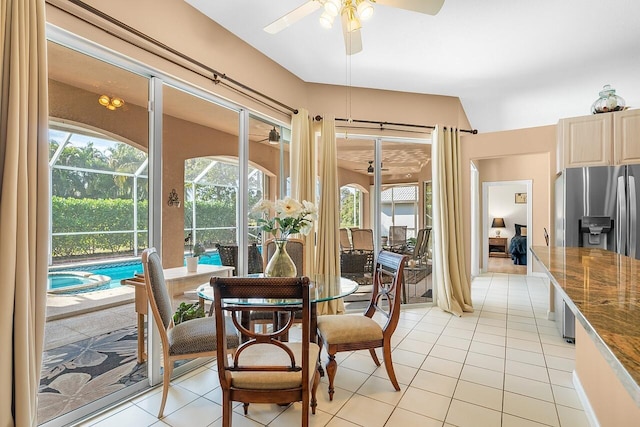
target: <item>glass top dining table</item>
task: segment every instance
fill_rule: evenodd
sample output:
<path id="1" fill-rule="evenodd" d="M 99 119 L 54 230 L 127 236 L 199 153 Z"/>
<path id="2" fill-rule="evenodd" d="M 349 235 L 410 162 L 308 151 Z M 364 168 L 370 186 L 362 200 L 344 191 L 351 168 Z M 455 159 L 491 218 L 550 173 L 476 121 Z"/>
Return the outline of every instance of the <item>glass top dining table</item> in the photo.
<path id="1" fill-rule="evenodd" d="M 312 304 L 315 303 L 333 300 L 345 297 L 355 292 L 358 288 L 358 283 L 348 278 L 338 276 L 320 275 L 309 275 L 310 283 L 310 300 Z M 240 305 L 290 305 L 299 303 L 299 300 L 250 298 L 252 299 L 241 299 L 227 300 Z M 197 287 L 197 293 L 198 297 L 204 300 L 213 301 L 213 290 L 210 284 L 206 283 Z M 251 274 L 246 277 L 263 277 L 262 274 Z"/>
<path id="2" fill-rule="evenodd" d="M 324 275 L 309 275 L 310 283 L 310 322 L 311 343 L 317 341 L 316 329 L 317 321 L 317 303 L 329 301 L 345 297 L 355 292 L 358 288 L 358 283 L 354 281 L 344 277 Z M 251 298 L 249 299 L 226 299 L 227 302 L 240 305 L 267 306 L 279 305 L 280 306 L 300 304 L 300 300 L 292 299 L 277 299 Z M 213 301 L 213 289 L 209 283 L 205 283 L 197 288 L 197 293 L 202 307 L 204 304 L 204 300 Z M 241 318 L 243 326 L 248 327 L 250 322 L 246 315 Z M 273 323 L 275 328 L 281 320 L 276 315 Z M 263 277 L 263 274 L 251 274 L 246 277 Z M 213 307 L 212 303 L 209 315 L 212 315 Z M 243 342 L 246 337 L 241 337 Z"/>

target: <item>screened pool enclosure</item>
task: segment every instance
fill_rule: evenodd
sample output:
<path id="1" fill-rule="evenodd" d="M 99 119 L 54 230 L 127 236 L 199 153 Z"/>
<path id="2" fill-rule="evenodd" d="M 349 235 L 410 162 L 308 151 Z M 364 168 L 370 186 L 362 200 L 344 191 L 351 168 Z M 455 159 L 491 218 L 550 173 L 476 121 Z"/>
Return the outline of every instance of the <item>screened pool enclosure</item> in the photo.
<path id="1" fill-rule="evenodd" d="M 148 159 L 145 151 L 128 143 L 89 129 L 51 123 L 49 133 L 50 143 L 49 158 L 51 203 L 50 234 L 50 265 L 64 264 L 119 257 L 137 257 L 148 245 Z M 189 251 L 189 242 L 197 241 L 205 245 L 207 250 L 214 250 L 216 243 L 226 244 L 236 242 L 237 236 L 238 165 L 236 158 L 202 157 L 185 161 L 184 203 L 185 251 Z M 249 200 L 250 206 L 263 197 L 266 176 L 259 170 L 249 167 Z M 249 240 L 257 243 L 262 237 L 250 225 Z"/>

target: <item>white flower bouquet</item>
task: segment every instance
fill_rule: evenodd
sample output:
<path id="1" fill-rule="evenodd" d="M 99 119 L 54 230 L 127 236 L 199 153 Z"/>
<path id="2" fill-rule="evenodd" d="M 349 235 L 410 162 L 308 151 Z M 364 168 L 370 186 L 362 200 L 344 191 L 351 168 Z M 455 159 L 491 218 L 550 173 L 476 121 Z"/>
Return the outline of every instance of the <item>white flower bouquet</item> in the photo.
<path id="1" fill-rule="evenodd" d="M 255 215 L 261 215 L 256 219 L 259 230 L 272 234 L 275 239 L 286 239 L 291 234 L 301 233 L 306 236 L 312 230 L 314 221 L 317 221 L 317 208 L 313 203 L 306 201 L 300 202 L 289 197 L 280 200 L 276 200 L 275 203 L 268 200 L 262 200 L 253 207 L 251 213 Z M 264 216 L 269 214 L 272 209 L 277 214 L 272 218 L 265 219 Z"/>

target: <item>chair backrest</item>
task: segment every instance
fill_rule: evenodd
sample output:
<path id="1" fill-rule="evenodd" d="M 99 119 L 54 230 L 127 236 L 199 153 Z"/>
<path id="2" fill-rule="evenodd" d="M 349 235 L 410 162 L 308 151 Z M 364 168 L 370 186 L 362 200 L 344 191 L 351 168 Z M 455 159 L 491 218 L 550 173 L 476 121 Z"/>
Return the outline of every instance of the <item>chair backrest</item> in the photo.
<path id="1" fill-rule="evenodd" d="M 351 228 L 352 248 L 356 250 L 374 251 L 373 236 L 373 232 L 371 229 L 367 229 Z"/>
<path id="2" fill-rule="evenodd" d="M 429 242 L 430 237 L 432 232 L 432 227 L 426 227 L 425 230 L 426 230 L 421 249 L 421 256 L 423 257 L 427 255 L 428 254 Z"/>
<path id="3" fill-rule="evenodd" d="M 365 313 L 366 317 L 373 317 L 376 313 L 386 318 L 386 322 L 383 326 L 383 334 L 391 334 L 396 329 L 399 319 L 401 300 L 402 285 L 404 266 L 408 256 L 384 250 L 378 254 L 375 265 L 374 271 L 373 290 L 370 303 Z"/>
<path id="4" fill-rule="evenodd" d="M 422 260 L 426 254 L 429 236 L 430 236 L 431 228 L 423 228 L 418 231 L 415 244 L 413 251 L 412 258 L 417 261 Z"/>
<path id="5" fill-rule="evenodd" d="M 238 249 L 237 245 L 222 245 L 217 242 L 216 246 L 223 266 L 230 266 L 234 267 L 233 275 L 238 276 Z M 256 273 L 261 273 L 263 270 L 262 256 L 255 242 L 248 247 L 248 270 L 249 274 Z"/>
<path id="6" fill-rule="evenodd" d="M 289 238 L 286 247 L 287 252 L 296 266 L 297 274 L 298 277 L 304 276 L 306 273 L 304 256 L 305 244 L 302 239 Z M 264 243 L 263 250 L 264 267 L 265 269 L 267 264 L 275 252 L 276 246 L 273 239 L 269 239 Z"/>
<path id="7" fill-rule="evenodd" d="M 310 325 L 310 285 L 308 277 L 284 278 L 280 277 L 260 278 L 234 277 L 211 277 L 210 282 L 213 289 L 217 337 L 217 360 L 220 383 L 223 389 L 231 387 L 228 371 L 243 371 L 249 375 L 261 372 L 296 372 L 301 370 L 302 377 L 301 390 L 308 390 L 310 371 L 307 367 L 309 359 Z M 287 322 L 276 331 L 258 332 L 242 325 L 242 314 L 249 315 L 251 311 L 280 312 L 289 312 Z M 281 350 L 283 364 L 274 360 L 273 366 L 254 366 L 243 364 L 243 356 L 260 349 L 259 345 L 271 345 Z M 295 319 L 294 313 L 302 311 L 302 335 L 301 339 L 302 357 L 297 360 L 292 352 L 279 339 L 287 334 Z M 247 339 L 237 348 L 231 366 L 227 357 L 226 328 L 225 315 L 230 315 L 237 329 Z M 234 304 L 234 299 L 252 299 L 250 298 L 293 299 L 298 301 L 288 305 L 275 305 L 267 306 Z"/>
<path id="8" fill-rule="evenodd" d="M 340 228 L 339 231 L 340 245 L 340 249 L 343 251 L 347 251 L 352 249 L 352 246 L 349 235 L 349 230 L 346 228 Z"/>
<path id="9" fill-rule="evenodd" d="M 145 287 L 155 323 L 158 325 L 163 344 L 165 346 L 166 334 L 166 330 L 173 326 L 173 310 L 170 296 L 166 286 L 160 257 L 155 248 L 152 247 L 144 250 L 141 256 L 145 280 Z"/>
<path id="10" fill-rule="evenodd" d="M 393 247 L 406 245 L 407 226 L 393 226 L 393 225 L 389 227 L 389 245 Z"/>

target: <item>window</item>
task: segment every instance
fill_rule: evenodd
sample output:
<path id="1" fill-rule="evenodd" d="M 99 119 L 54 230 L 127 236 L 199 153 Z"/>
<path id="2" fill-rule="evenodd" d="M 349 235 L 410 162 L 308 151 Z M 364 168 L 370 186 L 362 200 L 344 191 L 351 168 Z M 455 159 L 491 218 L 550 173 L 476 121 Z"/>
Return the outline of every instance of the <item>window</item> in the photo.
<path id="1" fill-rule="evenodd" d="M 356 188 L 351 186 L 343 186 L 340 190 L 340 228 L 349 228 L 353 227 L 360 228 L 362 221 L 361 222 L 362 214 L 361 210 L 362 200 L 362 192 Z"/>

